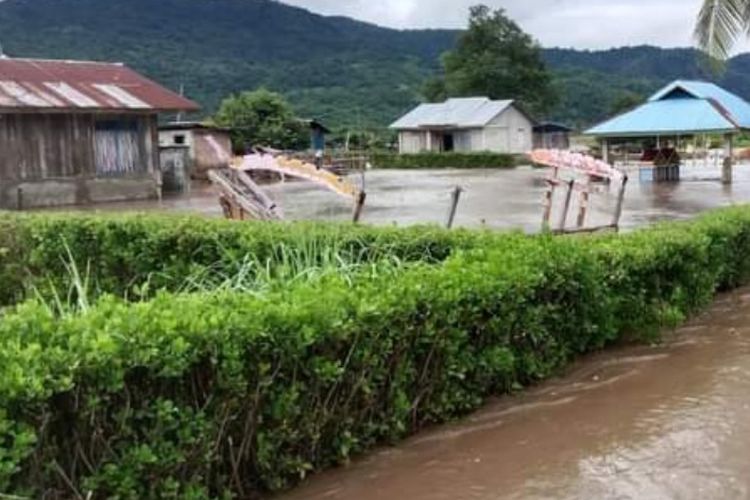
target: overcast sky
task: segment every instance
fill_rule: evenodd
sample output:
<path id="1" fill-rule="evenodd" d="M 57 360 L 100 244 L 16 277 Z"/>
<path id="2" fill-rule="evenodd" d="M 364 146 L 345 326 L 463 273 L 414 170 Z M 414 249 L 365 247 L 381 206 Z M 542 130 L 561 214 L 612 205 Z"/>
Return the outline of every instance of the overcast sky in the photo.
<path id="1" fill-rule="evenodd" d="M 378 0 L 282 0 L 286 3 L 297 5 L 319 13 L 343 15 L 395 28 L 460 28 L 465 26 L 469 6 L 479 3 L 505 8 L 518 23 L 547 47 L 555 46 L 600 49 L 616 46 L 647 44 L 671 47 L 692 45 L 692 29 L 702 0 L 483 0 Z"/>

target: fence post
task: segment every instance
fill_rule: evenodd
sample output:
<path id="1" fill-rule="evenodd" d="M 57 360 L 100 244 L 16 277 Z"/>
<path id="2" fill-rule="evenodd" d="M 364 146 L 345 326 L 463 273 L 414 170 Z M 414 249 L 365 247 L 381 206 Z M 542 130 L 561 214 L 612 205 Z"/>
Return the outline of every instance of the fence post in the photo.
<path id="1" fill-rule="evenodd" d="M 366 193 L 363 191 L 359 193 L 359 194 L 356 200 L 354 209 L 353 218 L 353 223 L 355 224 L 359 223 L 363 209 L 366 199 Z"/>
<path id="2" fill-rule="evenodd" d="M 460 198 L 462 192 L 462 188 L 457 186 L 453 191 L 452 196 L 451 205 L 446 225 L 447 229 L 451 229 L 453 225 L 456 216 L 457 208 Z"/>
<path id="3" fill-rule="evenodd" d="M 568 182 L 568 187 L 562 212 L 560 217 L 559 226 L 560 232 L 565 230 L 567 218 L 570 207 L 573 192 L 575 184 L 575 180 L 573 179 Z"/>

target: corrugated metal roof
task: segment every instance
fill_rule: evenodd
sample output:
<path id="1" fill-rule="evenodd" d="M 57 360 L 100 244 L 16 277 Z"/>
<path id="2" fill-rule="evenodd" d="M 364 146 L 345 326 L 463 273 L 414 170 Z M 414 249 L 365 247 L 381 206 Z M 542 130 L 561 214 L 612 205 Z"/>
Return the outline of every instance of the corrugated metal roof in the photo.
<path id="1" fill-rule="evenodd" d="M 452 98 L 442 103 L 422 104 L 392 124 L 389 128 L 398 129 L 445 128 L 480 128 L 485 126 L 492 120 L 515 103 L 511 100 L 494 101 L 484 97 L 476 97 L 474 98 Z"/>
<path id="2" fill-rule="evenodd" d="M 144 77 L 124 65 L 113 63 L 6 58 L 0 60 L 0 110 L 13 111 L 49 110 L 54 111 L 125 111 L 129 110 L 176 111 L 194 111 L 200 108 L 194 102 L 179 95 Z"/>
<path id="3" fill-rule="evenodd" d="M 704 133 L 726 133 L 750 128 L 750 104 L 741 98 L 714 84 L 706 82 L 677 80 L 657 92 L 644 104 L 630 111 L 613 118 L 588 130 L 585 134 L 603 137 L 636 137 L 666 135 L 686 135 Z"/>

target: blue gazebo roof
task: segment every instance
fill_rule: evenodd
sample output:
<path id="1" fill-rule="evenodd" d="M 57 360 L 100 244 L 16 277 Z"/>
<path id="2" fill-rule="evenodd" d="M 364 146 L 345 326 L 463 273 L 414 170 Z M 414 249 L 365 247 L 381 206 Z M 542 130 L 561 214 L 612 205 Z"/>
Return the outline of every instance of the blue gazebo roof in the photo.
<path id="1" fill-rule="evenodd" d="M 644 104 L 630 111 L 615 117 L 588 130 L 585 134 L 601 137 L 644 137 L 686 135 L 713 133 L 733 133 L 750 128 L 750 103 L 714 84 L 706 82 L 678 80 L 668 85 L 656 93 Z"/>

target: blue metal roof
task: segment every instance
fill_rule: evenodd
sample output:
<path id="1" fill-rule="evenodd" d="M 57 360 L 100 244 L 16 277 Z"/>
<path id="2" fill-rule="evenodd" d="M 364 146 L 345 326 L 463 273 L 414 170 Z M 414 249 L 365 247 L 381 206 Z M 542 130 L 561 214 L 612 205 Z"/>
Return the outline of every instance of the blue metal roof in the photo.
<path id="1" fill-rule="evenodd" d="M 706 133 L 728 133 L 750 128 L 750 103 L 712 83 L 704 82 L 678 80 L 668 85 L 654 94 L 646 103 L 630 111 L 615 117 L 587 131 L 585 134 L 603 137 L 637 137 L 667 135 L 686 135 Z"/>

